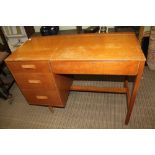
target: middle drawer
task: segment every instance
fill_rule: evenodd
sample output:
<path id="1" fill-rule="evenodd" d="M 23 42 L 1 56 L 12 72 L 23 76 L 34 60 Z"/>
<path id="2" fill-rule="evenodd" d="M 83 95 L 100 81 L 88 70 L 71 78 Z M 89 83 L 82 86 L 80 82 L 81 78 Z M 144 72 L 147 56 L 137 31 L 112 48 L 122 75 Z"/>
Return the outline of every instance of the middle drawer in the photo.
<path id="1" fill-rule="evenodd" d="M 52 75 L 53 74 L 47 73 L 42 74 L 38 73 L 29 73 L 31 74 L 23 73 L 18 73 L 14 74 L 14 77 L 18 85 L 21 89 L 43 89 L 41 90 L 46 89 L 55 89 L 55 85 Z"/>

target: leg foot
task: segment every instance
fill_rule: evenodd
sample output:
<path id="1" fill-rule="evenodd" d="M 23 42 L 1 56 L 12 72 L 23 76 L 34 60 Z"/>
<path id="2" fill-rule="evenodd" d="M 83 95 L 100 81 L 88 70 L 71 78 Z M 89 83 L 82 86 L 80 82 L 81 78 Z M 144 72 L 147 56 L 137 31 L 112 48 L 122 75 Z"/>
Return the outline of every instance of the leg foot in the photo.
<path id="1" fill-rule="evenodd" d="M 50 106 L 48 107 L 51 112 L 54 113 L 54 110 L 52 106 Z"/>

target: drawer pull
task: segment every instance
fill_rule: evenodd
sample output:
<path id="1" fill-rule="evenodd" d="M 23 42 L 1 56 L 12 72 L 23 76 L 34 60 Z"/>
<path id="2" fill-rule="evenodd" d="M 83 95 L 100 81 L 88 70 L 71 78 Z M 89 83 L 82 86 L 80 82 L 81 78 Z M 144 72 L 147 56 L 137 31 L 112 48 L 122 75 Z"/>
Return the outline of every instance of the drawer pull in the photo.
<path id="1" fill-rule="evenodd" d="M 36 96 L 37 99 L 42 99 L 40 100 L 44 99 L 42 100 L 47 99 L 49 98 L 46 96 Z"/>
<path id="2" fill-rule="evenodd" d="M 27 69 L 36 69 L 36 66 L 34 65 L 21 65 L 22 68 Z"/>
<path id="3" fill-rule="evenodd" d="M 42 82 L 39 80 L 28 80 L 28 83 L 37 84 Z"/>

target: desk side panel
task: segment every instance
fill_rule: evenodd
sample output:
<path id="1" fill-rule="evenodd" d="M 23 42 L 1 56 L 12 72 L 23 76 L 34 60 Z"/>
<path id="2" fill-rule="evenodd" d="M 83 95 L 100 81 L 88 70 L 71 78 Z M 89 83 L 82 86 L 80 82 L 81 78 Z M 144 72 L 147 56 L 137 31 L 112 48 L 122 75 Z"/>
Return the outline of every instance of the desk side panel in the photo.
<path id="1" fill-rule="evenodd" d="M 53 73 L 53 77 L 57 88 L 57 90 L 60 96 L 61 101 L 64 105 L 64 107 L 67 101 L 71 86 L 72 86 L 73 80 L 72 76 L 71 75 L 67 75 L 57 74 Z M 53 67 L 51 62 L 51 67 L 53 72 Z"/>

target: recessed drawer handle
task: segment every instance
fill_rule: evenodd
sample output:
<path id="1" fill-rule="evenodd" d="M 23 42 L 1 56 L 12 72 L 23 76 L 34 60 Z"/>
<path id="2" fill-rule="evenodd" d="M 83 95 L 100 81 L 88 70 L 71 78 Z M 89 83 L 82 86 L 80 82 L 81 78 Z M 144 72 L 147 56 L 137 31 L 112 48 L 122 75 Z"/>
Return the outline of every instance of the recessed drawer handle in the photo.
<path id="1" fill-rule="evenodd" d="M 40 100 L 44 99 L 42 100 L 47 99 L 49 98 L 46 96 L 36 96 L 37 99 L 42 99 Z"/>
<path id="2" fill-rule="evenodd" d="M 22 68 L 27 69 L 36 69 L 36 66 L 34 65 L 21 65 Z"/>
<path id="3" fill-rule="evenodd" d="M 42 82 L 39 80 L 28 80 L 28 83 L 37 84 Z"/>

